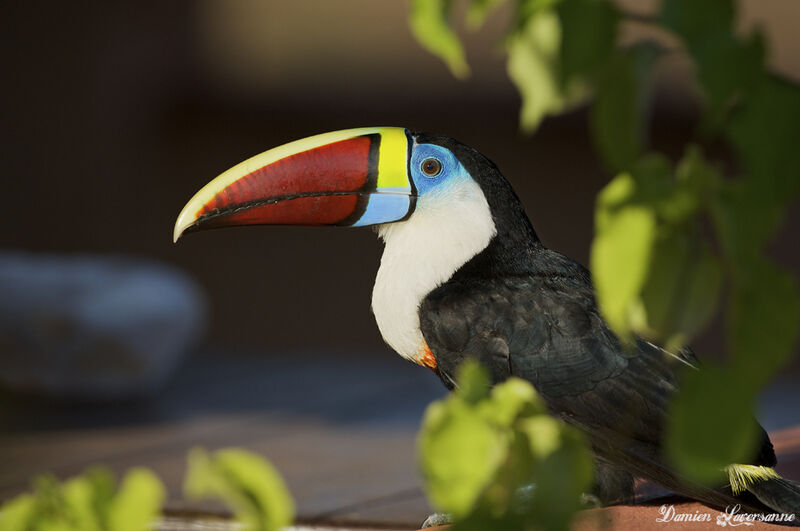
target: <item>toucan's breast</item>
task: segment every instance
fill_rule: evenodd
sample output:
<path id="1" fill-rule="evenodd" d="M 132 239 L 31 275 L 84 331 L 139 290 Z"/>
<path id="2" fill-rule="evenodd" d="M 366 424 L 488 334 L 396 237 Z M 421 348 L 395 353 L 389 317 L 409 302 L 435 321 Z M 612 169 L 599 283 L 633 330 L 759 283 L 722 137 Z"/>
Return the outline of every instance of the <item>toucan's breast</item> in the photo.
<path id="1" fill-rule="evenodd" d="M 425 296 L 450 278 L 457 270 L 487 247 L 496 233 L 493 217 L 480 187 L 472 179 L 458 181 L 441 194 L 428 195 L 419 198 L 415 212 L 405 221 L 381 225 L 377 231 L 386 244 L 372 295 L 372 309 L 384 340 L 404 358 L 429 367 L 428 349 L 419 326 L 419 307 Z"/>

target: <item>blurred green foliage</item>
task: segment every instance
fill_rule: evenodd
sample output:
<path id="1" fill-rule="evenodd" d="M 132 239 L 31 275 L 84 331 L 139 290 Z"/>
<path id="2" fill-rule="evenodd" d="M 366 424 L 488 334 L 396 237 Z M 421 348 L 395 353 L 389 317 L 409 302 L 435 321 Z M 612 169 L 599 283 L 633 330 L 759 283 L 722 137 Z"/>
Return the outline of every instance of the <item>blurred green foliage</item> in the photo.
<path id="1" fill-rule="evenodd" d="M 463 78 L 469 75 L 469 69 L 462 46 L 457 35 L 447 22 L 447 16 L 452 4 L 451 0 L 412 0 L 410 25 L 416 39 L 433 53 L 443 58 L 454 76 Z"/>
<path id="2" fill-rule="evenodd" d="M 596 149 L 613 178 L 598 195 L 590 263 L 600 308 L 610 325 L 621 338 L 645 337 L 673 350 L 683 348 L 721 309 L 727 327 L 728 360 L 687 376 L 672 406 L 667 428 L 666 452 L 685 475 L 697 480 L 713 480 L 726 464 L 748 459 L 756 443 L 755 428 L 747 417 L 758 391 L 790 357 L 796 344 L 800 312 L 797 280 L 765 255 L 765 249 L 782 222 L 787 203 L 796 198 L 800 189 L 800 166 L 793 148 L 800 136 L 800 88 L 770 73 L 765 65 L 767 46 L 758 30 L 744 35 L 737 28 L 734 0 L 662 0 L 659 11 L 651 16 L 635 16 L 636 22 L 668 33 L 681 43 L 677 49 L 667 49 L 658 41 L 641 41 L 621 48 L 618 44 L 620 28 L 633 17 L 608 0 L 473 0 L 468 3 L 468 26 L 477 27 L 491 11 L 506 3 L 512 14 L 505 41 L 508 73 L 522 96 L 520 119 L 522 130 L 533 131 L 546 116 L 561 113 L 578 104 L 588 104 L 589 127 Z M 702 109 L 701 118 L 679 161 L 672 161 L 648 148 L 647 138 L 651 80 L 654 67 L 669 53 L 684 53 L 692 60 Z M 436 42 L 438 35 L 429 34 L 419 43 L 450 64 L 463 61 L 450 3 L 441 3 L 435 14 L 437 27 L 446 28 L 447 48 Z M 735 156 L 735 171 L 705 158 L 702 146 L 722 140 Z M 417 36 L 431 14 L 419 8 L 425 2 L 413 2 L 411 20 Z"/>
<path id="3" fill-rule="evenodd" d="M 210 455 L 204 450 L 196 448 L 189 453 L 188 468 L 184 483 L 184 492 L 189 499 L 208 498 L 220 499 L 234 512 L 238 520 L 248 529 L 254 531 L 274 531 L 291 524 L 294 517 L 294 504 L 286 486 L 281 477 L 272 465 L 256 454 L 242 449 L 234 448 L 219 450 Z"/>
<path id="4" fill-rule="evenodd" d="M 419 452 L 427 493 L 436 508 L 450 514 L 455 520 L 454 530 L 519 529 L 566 530 L 573 515 L 580 507 L 580 494 L 588 491 L 592 478 L 592 462 L 581 434 L 547 414 L 545 406 L 529 382 L 513 378 L 490 389 L 487 373 L 475 362 L 467 362 L 458 369 L 457 390 L 444 399 L 429 405 L 419 437 Z"/>
<path id="5" fill-rule="evenodd" d="M 149 469 L 135 468 L 127 472 L 118 487 L 111 471 L 101 467 L 93 467 L 84 473 L 61 484 L 52 476 L 47 475 L 36 478 L 34 491 L 5 502 L 0 508 L 0 528 L 4 531 L 143 531 L 152 529 L 166 499 L 166 491 L 160 480 Z M 244 529 L 255 531 L 275 531 L 292 523 L 294 505 L 283 481 L 271 465 L 258 455 L 239 449 L 222 449 L 210 455 L 200 449 L 194 449 L 190 454 L 185 483 L 186 496 L 219 499 L 231 509 Z"/>
<path id="6" fill-rule="evenodd" d="M 150 528 L 150 524 L 159 516 L 166 492 L 160 480 L 150 471 L 140 468 L 130 469 L 117 489 L 114 476 L 106 469 L 95 466 L 84 473 L 61 484 L 54 477 L 47 475 L 36 479 L 34 493 L 21 495 L 5 503 L 0 509 L 0 529 L 7 531 L 142 531 Z"/>

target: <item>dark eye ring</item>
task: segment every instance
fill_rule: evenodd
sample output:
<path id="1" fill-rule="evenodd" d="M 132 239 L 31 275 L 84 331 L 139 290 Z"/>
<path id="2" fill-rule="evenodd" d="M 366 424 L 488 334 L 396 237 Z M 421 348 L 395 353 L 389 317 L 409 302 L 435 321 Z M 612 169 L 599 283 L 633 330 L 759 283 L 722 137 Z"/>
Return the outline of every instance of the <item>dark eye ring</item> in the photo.
<path id="1" fill-rule="evenodd" d="M 441 173 L 442 169 L 442 163 L 438 159 L 431 157 L 425 159 L 421 162 L 420 167 L 421 171 L 428 177 L 435 177 Z"/>

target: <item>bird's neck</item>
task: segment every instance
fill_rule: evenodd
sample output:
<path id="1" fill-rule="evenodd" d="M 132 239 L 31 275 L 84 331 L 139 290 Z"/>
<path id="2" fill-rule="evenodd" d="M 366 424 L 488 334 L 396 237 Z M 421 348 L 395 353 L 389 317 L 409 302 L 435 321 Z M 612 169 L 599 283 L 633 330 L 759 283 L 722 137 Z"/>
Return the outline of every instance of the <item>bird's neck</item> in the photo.
<path id="1" fill-rule="evenodd" d="M 462 200 L 430 207 L 421 200 L 414 214 L 406 221 L 379 226 L 379 236 L 386 242 L 372 297 L 372 308 L 380 331 L 385 341 L 403 357 L 419 363 L 426 346 L 419 325 L 419 306 L 426 295 L 452 277 L 454 273 L 490 245 L 497 231 L 487 202 L 476 183 L 464 183 Z"/>

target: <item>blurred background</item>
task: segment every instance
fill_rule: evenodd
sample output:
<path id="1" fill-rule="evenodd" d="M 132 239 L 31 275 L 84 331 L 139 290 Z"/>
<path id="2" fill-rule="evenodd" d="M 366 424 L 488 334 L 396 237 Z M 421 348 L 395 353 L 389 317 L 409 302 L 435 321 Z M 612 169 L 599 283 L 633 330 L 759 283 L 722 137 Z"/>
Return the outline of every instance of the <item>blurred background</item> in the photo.
<path id="1" fill-rule="evenodd" d="M 591 236 L 594 195 L 608 181 L 589 146 L 585 117 L 581 112 L 549 120 L 530 138 L 517 133 L 518 94 L 507 78 L 499 41 L 506 21 L 503 12 L 491 17 L 488 26 L 466 41 L 474 75 L 465 82 L 456 81 L 439 61 L 416 45 L 406 24 L 407 8 L 405 2 L 205 0 L 162 3 L 7 3 L 3 8 L 3 148 L 5 203 L 0 211 L 2 248 L 34 251 L 123 253 L 157 258 L 186 269 L 208 293 L 212 315 L 206 337 L 210 341 L 274 348 L 323 345 L 375 350 L 383 347 L 368 306 L 381 248 L 371 231 L 284 227 L 260 227 L 193 235 L 173 246 L 170 235 L 177 213 L 198 188 L 235 163 L 274 146 L 320 132 L 364 125 L 395 125 L 447 134 L 477 148 L 495 162 L 515 186 L 543 242 L 586 264 Z M 772 65 L 785 76 L 800 81 L 800 43 L 793 26 L 800 18 L 800 5 L 790 0 L 742 1 L 742 26 L 762 25 L 770 41 Z M 687 67 L 679 57 L 661 73 L 651 139 L 659 147 L 681 146 L 693 128 L 693 93 L 685 78 Z M 774 249 L 777 259 L 800 271 L 796 240 L 796 207 Z M 632 9 L 646 10 L 650 2 L 628 1 Z"/>
<path id="2" fill-rule="evenodd" d="M 195 354 L 145 410 L 73 408 L 61 416 L 22 408 L 23 398 L 7 395 L 1 417 L 8 433 L 125 423 L 125 419 L 171 419 L 199 408 L 257 411 L 275 406 L 269 397 L 282 396 L 281 407 L 289 407 L 291 390 L 275 381 L 281 370 L 292 370 L 290 382 L 304 389 L 328 385 L 320 396 L 331 396 L 349 382 L 356 386 L 366 378 L 345 375 L 351 369 L 363 367 L 374 383 L 398 373 L 393 400 L 408 404 L 407 426 L 414 428 L 426 401 L 440 393 L 435 376 L 402 361 L 382 343 L 370 309 L 370 294 L 382 247 L 370 229 L 255 227 L 188 235 L 176 245 L 171 242 L 173 222 L 186 201 L 204 184 L 229 167 L 268 148 L 320 132 L 369 125 L 392 125 L 447 134 L 481 151 L 495 162 L 516 188 L 543 243 L 587 265 L 595 194 L 609 180 L 591 147 L 583 110 L 547 120 L 533 136 L 523 136 L 518 129 L 519 96 L 507 76 L 500 42 L 508 14 L 497 12 L 483 29 L 465 39 L 473 76 L 458 82 L 437 59 L 417 46 L 407 26 L 407 3 L 374 1 L 176 0 L 168 2 L 6 2 L 0 7 L 3 205 L 0 211 L 0 250 L 63 256 L 107 254 L 155 262 L 184 271 L 196 284 L 188 305 L 209 310 L 188 329 Z M 650 137 L 653 145 L 675 156 L 693 132 L 696 103 L 688 62 L 677 53 L 659 70 Z M 777 73 L 800 83 L 800 4 L 794 0 L 747 0 L 740 2 L 742 30 L 760 26 L 770 42 L 770 63 Z M 800 274 L 800 205 L 795 203 L 770 252 L 779 262 Z M 714 355 L 724 348 L 720 325 L 715 324 L 694 344 L 700 355 Z M 0 460 L 44 460 L 44 453 L 16 453 L 22 439 L 5 438 Z M 24 475 L 44 467 L 21 467 L 17 476 L 0 478 L 0 494 L 16 492 Z M 656 2 L 629 0 L 623 3 L 633 12 L 653 10 Z M 331 422 L 343 419 L 341 409 L 311 409 Z M 380 418 L 399 406 L 381 402 L 370 418 Z M 214 373 L 229 387 L 217 387 L 213 377 L 190 376 L 193 369 Z M 641 38 L 646 29 L 631 23 L 625 39 Z M 329 379 L 307 376 L 313 367 L 328 369 Z M 23 355 L 1 341 L 5 360 Z M 158 403 L 180 404 L 165 413 Z M 197 392 L 205 384 L 216 391 Z"/>

